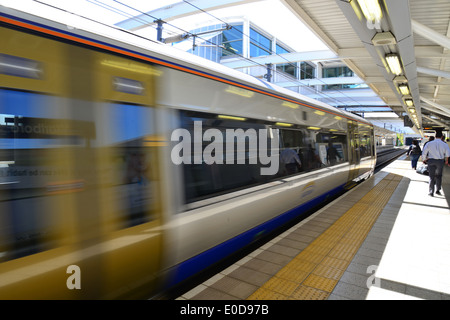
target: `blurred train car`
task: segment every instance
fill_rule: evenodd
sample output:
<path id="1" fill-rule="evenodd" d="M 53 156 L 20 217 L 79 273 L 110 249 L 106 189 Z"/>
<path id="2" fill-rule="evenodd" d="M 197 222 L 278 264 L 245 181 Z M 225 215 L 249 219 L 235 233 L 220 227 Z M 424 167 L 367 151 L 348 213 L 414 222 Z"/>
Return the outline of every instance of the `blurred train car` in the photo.
<path id="1" fill-rule="evenodd" d="M 100 299 L 149 298 L 182 283 L 320 204 L 373 174 L 375 159 L 373 125 L 361 118 L 222 66 L 157 43 L 141 39 L 113 28 L 107 36 L 69 27 L 62 24 L 8 8 L 0 8 L 0 299 Z M 278 156 L 288 149 L 294 150 L 302 165 L 288 169 Z M 241 140 L 233 137 L 228 150 L 224 143 L 230 132 L 246 134 Z M 220 135 L 223 139 L 223 149 L 212 148 Z M 207 150 L 216 162 L 208 164 L 203 156 Z M 261 145 L 270 146 L 265 154 L 257 153 Z M 173 132 L 188 134 L 182 138 Z"/>

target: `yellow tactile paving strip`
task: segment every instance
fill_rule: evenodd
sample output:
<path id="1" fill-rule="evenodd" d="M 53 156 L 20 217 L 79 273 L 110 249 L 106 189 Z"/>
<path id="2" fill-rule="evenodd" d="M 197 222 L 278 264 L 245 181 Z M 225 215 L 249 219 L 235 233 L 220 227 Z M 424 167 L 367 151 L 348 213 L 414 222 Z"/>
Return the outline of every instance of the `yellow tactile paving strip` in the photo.
<path id="1" fill-rule="evenodd" d="M 357 203 L 281 270 L 248 298 L 250 300 L 326 300 L 331 293 L 348 266 L 400 182 L 402 177 L 390 173 Z"/>

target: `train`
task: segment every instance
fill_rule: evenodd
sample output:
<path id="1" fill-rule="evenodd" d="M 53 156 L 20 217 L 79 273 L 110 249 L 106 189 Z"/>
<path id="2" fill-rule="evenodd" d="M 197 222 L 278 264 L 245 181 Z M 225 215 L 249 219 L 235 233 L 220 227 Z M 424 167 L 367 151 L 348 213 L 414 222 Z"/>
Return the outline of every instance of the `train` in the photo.
<path id="1" fill-rule="evenodd" d="M 363 118 L 218 64 L 178 50 L 167 45 L 138 37 L 118 29 L 101 26 L 93 32 L 87 28 L 75 28 L 60 22 L 17 10 L 0 6 L 0 269 L 0 299 L 156 299 L 295 220 L 300 219 L 313 209 L 373 175 L 376 158 L 373 125 Z M 285 153 L 296 162 L 286 160 Z"/>

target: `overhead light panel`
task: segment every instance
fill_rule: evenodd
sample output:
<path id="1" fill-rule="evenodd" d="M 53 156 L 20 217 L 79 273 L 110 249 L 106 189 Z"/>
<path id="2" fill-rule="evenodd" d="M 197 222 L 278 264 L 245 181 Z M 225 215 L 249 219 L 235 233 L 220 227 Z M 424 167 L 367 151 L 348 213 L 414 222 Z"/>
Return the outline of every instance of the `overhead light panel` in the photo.
<path id="1" fill-rule="evenodd" d="M 226 115 L 218 115 L 217 117 L 220 119 L 236 120 L 239 121 L 246 121 L 247 119 L 243 117 L 230 116 Z"/>
<path id="2" fill-rule="evenodd" d="M 358 0 L 358 3 L 364 15 L 368 21 L 373 21 L 371 22 L 380 21 L 383 16 L 382 10 L 378 0 Z"/>
<path id="3" fill-rule="evenodd" d="M 386 56 L 386 60 L 389 67 L 392 73 L 398 76 L 402 74 L 403 71 L 401 66 L 399 58 L 397 54 L 389 54 L 387 55 Z"/>
<path id="4" fill-rule="evenodd" d="M 228 86 L 226 90 L 225 91 L 229 93 L 230 93 L 244 97 L 248 98 L 252 98 L 254 94 L 254 92 L 241 88 L 233 86 Z"/>
<path id="5" fill-rule="evenodd" d="M 283 106 L 294 109 L 299 109 L 299 105 L 297 105 L 297 104 L 285 101 L 282 103 L 282 107 Z"/>
<path id="6" fill-rule="evenodd" d="M 412 99 L 406 99 L 404 100 L 405 104 L 409 107 L 412 107 L 414 104 Z"/>
<path id="7" fill-rule="evenodd" d="M 321 116 L 325 115 L 325 112 L 318 110 L 314 112 L 316 114 Z"/>
<path id="8" fill-rule="evenodd" d="M 286 127 L 290 127 L 294 125 L 292 124 L 280 122 L 276 122 L 275 125 L 280 126 Z"/>
<path id="9" fill-rule="evenodd" d="M 402 84 L 398 86 L 399 89 L 402 95 L 409 95 L 410 93 L 408 85 L 404 84 Z"/>

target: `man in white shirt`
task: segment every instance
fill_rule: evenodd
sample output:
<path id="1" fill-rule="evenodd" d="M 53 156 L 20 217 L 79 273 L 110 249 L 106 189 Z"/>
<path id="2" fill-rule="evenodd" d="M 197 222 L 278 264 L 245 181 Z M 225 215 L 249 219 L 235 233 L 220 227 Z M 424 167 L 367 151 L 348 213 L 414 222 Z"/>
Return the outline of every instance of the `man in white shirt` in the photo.
<path id="1" fill-rule="evenodd" d="M 444 164 L 448 165 L 448 160 L 450 156 L 450 147 L 446 143 L 441 140 L 442 134 L 441 132 L 436 132 L 436 139 L 426 144 L 423 149 L 422 154 L 422 159 L 425 161 L 423 162 L 428 164 L 429 178 L 429 196 L 434 196 L 435 186 L 436 188 L 436 194 L 441 195 L 440 191 L 442 184 L 442 176 Z"/>

